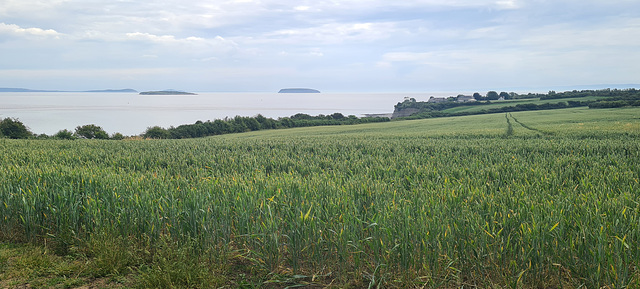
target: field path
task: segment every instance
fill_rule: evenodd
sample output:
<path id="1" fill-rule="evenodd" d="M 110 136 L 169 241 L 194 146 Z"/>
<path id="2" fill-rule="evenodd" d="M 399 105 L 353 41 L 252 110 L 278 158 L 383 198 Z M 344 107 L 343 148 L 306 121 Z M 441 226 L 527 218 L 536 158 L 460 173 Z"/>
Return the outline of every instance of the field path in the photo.
<path id="1" fill-rule="evenodd" d="M 531 127 L 523 123 L 516 118 L 510 113 L 508 113 L 509 117 L 511 117 L 516 123 L 520 124 L 523 128 L 536 132 L 546 135 L 552 135 L 553 133 L 545 131 L 540 130 L 536 128 Z"/>
<path id="2" fill-rule="evenodd" d="M 513 135 L 513 126 L 509 119 L 510 113 L 505 113 L 505 116 L 507 124 L 507 128 L 505 133 L 505 137 L 508 137 Z"/>

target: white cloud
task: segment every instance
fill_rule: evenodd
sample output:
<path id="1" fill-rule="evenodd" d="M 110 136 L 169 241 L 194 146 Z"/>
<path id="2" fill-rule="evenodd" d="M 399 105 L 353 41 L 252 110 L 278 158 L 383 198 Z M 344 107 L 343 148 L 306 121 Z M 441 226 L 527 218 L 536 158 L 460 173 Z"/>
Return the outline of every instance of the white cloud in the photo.
<path id="1" fill-rule="evenodd" d="M 175 36 L 169 35 L 158 36 L 153 34 L 136 32 L 134 33 L 127 33 L 126 35 L 129 39 L 136 40 L 144 40 L 154 42 L 166 43 L 170 43 L 177 42 L 175 38 Z"/>
<path id="2" fill-rule="evenodd" d="M 367 22 L 365 23 L 330 23 L 312 27 L 302 28 L 297 28 L 278 30 L 265 35 L 265 41 L 274 40 L 281 43 L 305 45 L 307 44 L 318 45 L 327 45 L 354 42 L 370 42 L 385 39 L 390 37 L 396 29 L 395 23 L 379 23 Z"/>
<path id="3" fill-rule="evenodd" d="M 65 0 L 4 0 L 0 6 L 0 15 L 5 16 L 9 16 L 17 14 L 25 14 L 23 15 L 33 14 L 32 17 L 35 18 L 46 16 L 48 14 L 39 14 L 43 12 L 50 11 L 55 9 L 65 2 L 69 2 Z"/>
<path id="4" fill-rule="evenodd" d="M 46 38 L 50 37 L 55 38 L 60 38 L 61 34 L 56 31 L 52 29 L 30 28 L 23 28 L 17 25 L 13 24 L 0 23 L 0 34 L 7 34 L 20 37 L 37 37 Z"/>
<path id="5" fill-rule="evenodd" d="M 457 8 L 466 7 L 486 7 L 490 8 L 494 7 L 513 8 L 518 7 L 516 0 L 429 0 L 409 0 L 399 1 L 377 0 L 362 1 L 360 0 L 341 0 L 339 1 L 333 0 L 319 1 L 265 1 L 270 3 L 279 2 L 282 4 L 300 3 L 301 2 L 305 4 L 297 7 L 311 7 L 320 9 L 327 11 L 337 9 L 358 9 L 375 10 L 383 8 L 397 7 L 430 8 L 453 7 Z"/>
<path id="6" fill-rule="evenodd" d="M 230 40 L 227 40 L 220 36 L 209 39 L 191 36 L 184 38 L 177 38 L 172 35 L 155 35 L 148 33 L 134 32 L 136 33 L 126 33 L 127 40 L 140 41 L 156 45 L 165 46 L 182 49 L 174 52 L 179 53 L 191 54 L 194 53 L 198 54 L 215 53 L 226 53 L 234 51 L 237 47 L 236 43 Z"/>
<path id="7" fill-rule="evenodd" d="M 529 46 L 544 50 L 567 49 L 573 49 L 582 50 L 586 48 L 597 48 L 619 46 L 640 48 L 640 18 L 638 19 L 620 19 L 609 23 L 605 26 L 587 29 L 567 24 L 557 24 L 544 26 L 532 29 L 529 35 L 523 36 L 521 43 L 526 46 Z"/>
<path id="8" fill-rule="evenodd" d="M 519 8 L 519 7 L 518 3 L 514 0 L 501 0 L 495 2 L 498 8 L 507 9 L 515 9 Z"/>
<path id="9" fill-rule="evenodd" d="M 500 59 L 490 52 L 477 52 L 473 50 L 444 50 L 442 51 L 418 52 L 397 52 L 387 53 L 383 55 L 381 60 L 377 63 L 378 67 L 425 67 L 439 70 L 443 72 L 448 71 L 462 71 L 474 69 L 484 66 L 487 68 L 501 66 L 507 58 L 502 54 Z"/>
<path id="10" fill-rule="evenodd" d="M 308 55 L 319 57 L 323 57 L 324 55 L 325 54 L 320 51 L 312 51 L 308 53 L 310 54 Z"/>
<path id="11" fill-rule="evenodd" d="M 462 82 L 477 83 L 502 79 L 504 83 L 521 79 L 553 80 L 579 82 L 576 77 L 634 79 L 640 76 L 631 63 L 640 57 L 640 18 L 636 15 L 640 5 L 634 0 L 572 0 L 554 1 L 494 0 L 241 0 L 175 0 L 153 1 L 118 0 L 0 0 L 0 54 L 13 56 L 4 60 L 0 72 L 6 69 L 43 69 L 48 73 L 53 69 L 79 69 L 83 67 L 102 69 L 124 67 L 127 73 L 149 69 L 156 73 L 171 73 L 216 67 L 206 78 L 217 75 L 227 77 L 226 71 L 234 71 L 238 83 L 257 83 L 266 78 L 272 83 L 293 78 L 308 79 L 312 76 L 328 83 L 367 83 L 369 78 L 382 79 L 391 86 L 416 81 L 414 87 L 429 84 Z M 174 74 L 174 80 L 193 84 L 193 78 Z M 45 46 L 33 40 L 51 40 Z M 278 74 L 268 74 L 275 67 L 281 69 Z M 210 85 L 203 79 L 201 86 Z M 168 69 L 156 70 L 160 65 Z"/>
<path id="12" fill-rule="evenodd" d="M 409 52 L 394 52 L 390 53 L 387 53 L 382 56 L 384 62 L 409 62 L 426 63 L 434 57 L 434 53 L 430 52 L 423 53 Z"/>

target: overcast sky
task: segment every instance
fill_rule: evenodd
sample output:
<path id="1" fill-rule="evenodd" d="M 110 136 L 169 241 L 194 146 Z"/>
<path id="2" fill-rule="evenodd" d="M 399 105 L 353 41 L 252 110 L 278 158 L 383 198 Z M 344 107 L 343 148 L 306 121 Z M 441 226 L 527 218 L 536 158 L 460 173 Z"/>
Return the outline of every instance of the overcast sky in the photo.
<path id="1" fill-rule="evenodd" d="M 636 0 L 258 0 L 166 0 L 160 1 L 96 0 L 0 0 L 0 87 L 22 87 L 36 89 L 81 90 L 115 88 L 133 88 L 138 90 L 173 89 L 192 91 L 274 91 L 286 87 L 307 87 L 329 92 L 409 92 L 506 90 L 520 88 L 542 88 L 559 86 L 640 83 L 640 2 Z"/>

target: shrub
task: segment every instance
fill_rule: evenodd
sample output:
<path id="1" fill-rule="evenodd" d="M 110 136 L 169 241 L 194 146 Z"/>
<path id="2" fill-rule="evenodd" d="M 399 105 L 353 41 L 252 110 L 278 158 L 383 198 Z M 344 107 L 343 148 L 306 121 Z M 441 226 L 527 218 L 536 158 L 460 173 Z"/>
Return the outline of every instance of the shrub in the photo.
<path id="1" fill-rule="evenodd" d="M 153 126 L 155 127 L 149 127 L 142 136 L 146 138 L 159 139 L 167 139 L 171 137 L 170 133 L 165 129 L 162 128 L 158 126 Z"/>
<path id="2" fill-rule="evenodd" d="M 76 127 L 76 128 L 75 132 L 78 137 L 89 139 L 108 139 L 109 137 L 108 135 L 101 127 L 94 124 L 90 124 L 88 125 L 80 126 Z"/>
<path id="3" fill-rule="evenodd" d="M 66 129 L 65 129 L 58 131 L 53 137 L 58 139 L 73 140 L 78 138 L 70 131 Z"/>
<path id="4" fill-rule="evenodd" d="M 114 133 L 111 137 L 112 140 L 122 140 L 126 137 L 125 136 L 118 132 L 119 133 Z"/>
<path id="5" fill-rule="evenodd" d="M 6 118 L 0 122 L 0 135 L 13 139 L 25 139 L 30 137 L 33 135 L 29 130 L 23 123 L 16 119 L 10 118 Z"/>

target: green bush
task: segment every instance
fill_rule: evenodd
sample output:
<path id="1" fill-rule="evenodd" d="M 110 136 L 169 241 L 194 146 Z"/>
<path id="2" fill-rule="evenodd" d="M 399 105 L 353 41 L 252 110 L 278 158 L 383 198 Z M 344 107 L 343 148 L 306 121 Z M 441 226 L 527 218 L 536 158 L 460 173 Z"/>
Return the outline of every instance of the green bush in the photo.
<path id="1" fill-rule="evenodd" d="M 0 122 L 0 136 L 7 137 L 13 139 L 25 139 L 30 137 L 34 135 L 30 131 L 23 123 L 16 119 L 12 118 L 6 118 Z"/>
<path id="2" fill-rule="evenodd" d="M 146 131 L 142 136 L 146 138 L 159 139 L 167 139 L 171 137 L 170 133 L 165 129 L 162 128 L 158 126 L 153 126 L 155 127 L 149 127 Z"/>
<path id="3" fill-rule="evenodd" d="M 75 132 L 77 136 L 81 138 L 92 139 L 109 139 L 108 135 L 101 127 L 94 124 L 90 124 L 88 125 L 80 126 L 76 127 Z"/>
<path id="4" fill-rule="evenodd" d="M 111 137 L 112 140 L 122 140 L 126 137 L 120 133 L 114 133 Z"/>
<path id="5" fill-rule="evenodd" d="M 60 139 L 71 140 L 77 139 L 77 138 L 74 134 L 74 133 L 66 129 L 65 129 L 58 131 L 55 135 L 54 133 L 54 138 Z"/>

